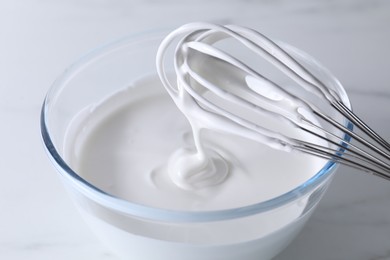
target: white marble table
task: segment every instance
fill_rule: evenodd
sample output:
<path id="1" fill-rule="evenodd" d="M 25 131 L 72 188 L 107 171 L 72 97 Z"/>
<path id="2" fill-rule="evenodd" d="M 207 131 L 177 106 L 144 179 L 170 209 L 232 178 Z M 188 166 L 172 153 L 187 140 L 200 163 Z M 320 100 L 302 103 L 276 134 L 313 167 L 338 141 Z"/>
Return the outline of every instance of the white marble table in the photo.
<path id="1" fill-rule="evenodd" d="M 346 88 L 356 111 L 390 141 L 390 2 L 385 0 L 329 1 L 174 1 L 146 1 L 70 0 L 66 1 L 20 0 L 2 0 L 0 4 L 0 246 L 0 259 L 15 260 L 77 259 L 113 260 L 118 259 L 100 244 L 83 222 L 70 201 L 44 152 L 40 138 L 39 119 L 40 107 L 46 91 L 57 76 L 72 62 L 82 54 L 95 46 L 132 32 L 150 28 L 180 25 L 185 22 L 201 20 L 238 23 L 255 27 L 269 35 L 281 39 L 309 52 L 337 75 Z M 276 260 L 390 260 L 390 183 L 363 174 L 354 170 L 342 167 L 316 212 L 298 238 Z"/>

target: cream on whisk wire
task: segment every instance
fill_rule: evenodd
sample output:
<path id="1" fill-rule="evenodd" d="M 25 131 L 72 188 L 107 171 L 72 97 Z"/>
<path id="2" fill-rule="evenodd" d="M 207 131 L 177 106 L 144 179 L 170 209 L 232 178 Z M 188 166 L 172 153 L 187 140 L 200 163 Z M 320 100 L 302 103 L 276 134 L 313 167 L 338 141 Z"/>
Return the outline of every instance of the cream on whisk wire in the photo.
<path id="1" fill-rule="evenodd" d="M 297 126 L 307 122 L 319 124 L 310 112 L 313 106 L 298 98 L 277 84 L 253 70 L 228 53 L 213 45 L 227 38 L 233 38 L 254 52 L 258 52 L 259 46 L 250 40 L 259 40 L 268 51 L 266 56 L 272 63 L 276 63 L 277 59 L 282 59 L 287 63 L 293 63 L 288 55 L 281 53 L 277 46 L 263 37 L 252 39 L 254 32 L 248 29 L 234 26 L 226 27 L 211 24 L 195 23 L 185 25 L 174 31 L 165 38 L 161 44 L 157 54 L 157 68 L 161 81 L 179 109 L 185 115 L 191 126 L 195 141 L 195 151 L 190 152 L 183 150 L 176 152 L 171 158 L 168 169 L 172 180 L 180 187 L 188 189 L 216 185 L 229 176 L 229 163 L 211 148 L 205 149 L 202 143 L 202 131 L 209 131 L 230 134 L 252 140 L 283 151 L 291 151 L 295 143 L 294 138 L 297 134 Z M 164 57 L 176 38 L 179 39 L 173 60 L 175 71 L 175 80 L 170 80 L 166 74 L 165 69 Z M 304 87 L 314 94 L 324 97 L 331 94 L 328 89 L 323 87 L 311 74 L 305 73 L 306 79 Z M 300 133 L 300 137 L 313 141 L 313 138 Z M 303 70 L 297 65 L 293 64 L 297 70 Z M 322 139 L 314 142 L 325 143 Z M 269 56 L 268 52 L 272 53 L 276 57 Z M 303 81 L 298 77 L 294 77 L 298 81 Z"/>

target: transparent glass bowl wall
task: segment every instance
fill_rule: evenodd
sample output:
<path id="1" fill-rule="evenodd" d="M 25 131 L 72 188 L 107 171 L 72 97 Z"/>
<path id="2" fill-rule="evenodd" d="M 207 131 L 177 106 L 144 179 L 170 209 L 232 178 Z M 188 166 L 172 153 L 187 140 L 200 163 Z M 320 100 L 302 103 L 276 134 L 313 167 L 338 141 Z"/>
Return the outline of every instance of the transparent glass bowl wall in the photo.
<path id="1" fill-rule="evenodd" d="M 63 151 L 67 128 L 72 119 L 83 109 L 99 102 L 108 96 L 129 85 L 137 79 L 155 73 L 155 56 L 158 45 L 167 32 L 151 32 L 125 38 L 92 51 L 67 69 L 53 85 L 47 95 L 42 109 L 41 126 L 44 143 L 50 158 L 60 174 L 66 187 L 93 231 L 111 248 L 124 259 L 153 259 L 157 260 L 170 259 L 225 259 L 270 259 L 286 247 L 301 229 L 320 199 L 329 183 L 335 169 L 336 165 L 330 162 L 310 180 L 295 189 L 268 201 L 245 207 L 220 211 L 202 212 L 190 212 L 172 211 L 139 205 L 114 197 L 95 187 L 72 170 L 63 156 Z M 350 104 L 343 88 L 334 77 L 312 59 L 294 48 L 285 45 L 289 52 L 308 66 L 314 73 L 342 96 L 345 103 Z M 286 219 L 290 211 L 299 212 L 296 216 Z M 275 224 L 275 219 L 283 219 Z"/>

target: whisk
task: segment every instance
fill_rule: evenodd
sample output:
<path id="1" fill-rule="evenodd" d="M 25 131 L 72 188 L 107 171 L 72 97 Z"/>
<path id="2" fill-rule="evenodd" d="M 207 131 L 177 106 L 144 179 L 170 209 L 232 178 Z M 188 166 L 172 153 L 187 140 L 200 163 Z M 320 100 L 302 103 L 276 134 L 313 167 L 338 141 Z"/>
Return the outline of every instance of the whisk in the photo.
<path id="1" fill-rule="evenodd" d="M 194 108 L 206 116 L 212 117 L 215 121 L 208 119 L 207 123 L 223 128 L 227 126 L 235 131 L 240 131 L 277 149 L 298 151 L 350 166 L 381 177 L 390 180 L 390 144 L 375 132 L 354 113 L 335 90 L 329 87 L 279 45 L 255 30 L 235 25 L 224 26 L 207 23 L 191 23 L 178 28 L 167 36 L 160 45 L 157 55 L 157 69 L 163 84 L 178 106 L 182 108 L 183 99 Z M 224 49 L 223 42 L 231 39 L 254 54 L 252 59 L 262 58 L 296 83 L 300 89 L 317 97 L 345 120 L 343 124 L 303 95 L 298 94 L 290 89 L 284 88 L 278 83 L 261 73 L 239 57 Z M 270 115 L 277 118 L 298 130 L 316 137 L 319 141 L 314 142 L 286 135 L 244 116 L 244 113 L 229 109 L 230 105 L 241 107 L 260 115 Z M 167 74 L 164 60 L 169 48 L 175 41 L 179 42 L 175 46 L 174 61 L 174 68 L 177 78 L 177 84 L 172 84 Z M 324 123 L 332 127 L 333 131 L 325 128 Z M 210 98 L 206 93 L 211 93 L 214 98 Z M 357 141 L 351 144 L 351 138 Z M 218 102 L 219 98 L 226 103 Z"/>

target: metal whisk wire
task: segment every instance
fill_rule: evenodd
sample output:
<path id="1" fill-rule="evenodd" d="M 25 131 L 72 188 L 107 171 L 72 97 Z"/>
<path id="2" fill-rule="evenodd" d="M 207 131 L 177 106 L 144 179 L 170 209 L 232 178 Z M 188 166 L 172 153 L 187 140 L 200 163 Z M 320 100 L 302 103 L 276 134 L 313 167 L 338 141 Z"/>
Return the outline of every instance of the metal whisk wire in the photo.
<path id="1" fill-rule="evenodd" d="M 159 49 L 157 57 L 157 66 L 160 77 L 164 85 L 173 98 L 179 91 L 184 91 L 191 96 L 203 111 L 219 114 L 245 129 L 249 129 L 278 143 L 280 147 L 289 147 L 294 150 L 344 164 L 390 180 L 390 144 L 381 137 L 349 109 L 335 91 L 328 87 L 278 45 L 265 36 L 254 30 L 237 26 L 222 26 L 205 23 L 195 23 L 183 26 L 170 34 L 162 43 Z M 346 119 L 347 125 L 342 124 L 313 104 L 297 95 L 286 90 L 270 79 L 256 71 L 242 61 L 214 45 L 225 39 L 234 39 L 270 63 L 306 90 L 327 101 L 330 106 Z M 270 114 L 280 118 L 289 124 L 325 142 L 331 146 L 290 137 L 273 131 L 244 118 L 240 115 L 234 113 L 206 98 L 204 91 L 209 91 L 224 100 L 251 109 L 257 113 Z M 223 77 L 232 73 L 238 79 L 251 77 L 262 83 L 295 106 L 280 107 L 280 100 L 266 97 L 251 88 L 249 82 L 243 82 L 239 89 L 230 89 L 212 82 L 206 72 L 198 69 L 200 59 L 205 64 L 209 63 L 221 65 L 219 74 L 211 77 Z M 168 79 L 163 64 L 166 50 L 175 38 L 184 34 L 176 47 L 174 64 L 179 86 L 173 86 Z M 305 115 L 309 112 L 339 131 L 341 135 L 337 135 Z M 350 143 L 351 138 L 358 144 Z M 253 98 L 262 102 L 253 102 Z M 307 111 L 302 114 L 301 110 Z"/>

